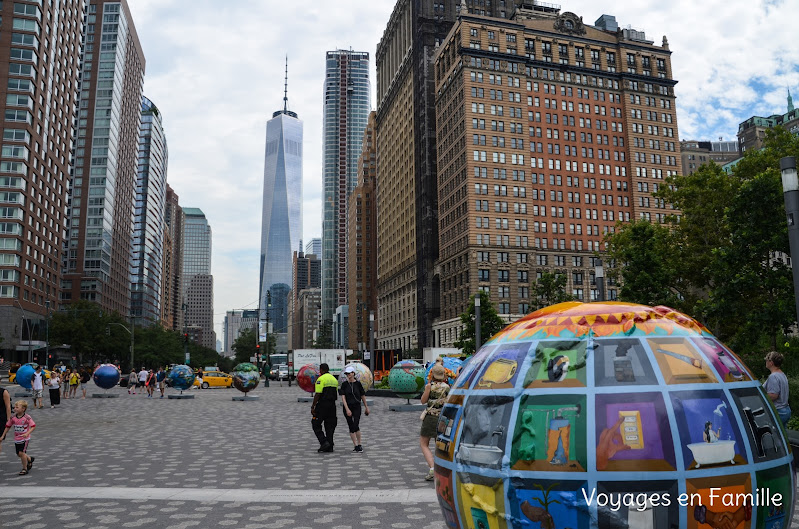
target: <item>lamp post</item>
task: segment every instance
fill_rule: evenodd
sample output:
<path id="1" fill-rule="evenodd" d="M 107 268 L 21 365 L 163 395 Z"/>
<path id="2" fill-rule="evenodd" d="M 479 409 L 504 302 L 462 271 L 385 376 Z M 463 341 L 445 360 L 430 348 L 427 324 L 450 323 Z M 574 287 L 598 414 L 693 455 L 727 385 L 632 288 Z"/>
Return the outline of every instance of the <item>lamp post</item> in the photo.
<path id="1" fill-rule="evenodd" d="M 796 158 L 792 156 L 780 158 L 780 166 L 782 183 L 787 221 L 789 244 L 791 259 L 797 320 L 799 323 L 799 272 L 796 261 L 799 257 L 799 216 L 799 180 L 797 177 Z"/>
<path id="2" fill-rule="evenodd" d="M 50 301 L 46 299 L 45 304 L 47 310 L 46 333 L 46 352 L 45 363 L 49 369 L 49 332 L 50 310 Z"/>
<path id="3" fill-rule="evenodd" d="M 374 346 L 374 311 L 369 311 L 369 340 L 370 362 L 370 371 L 374 374 L 375 355 Z"/>
<path id="4" fill-rule="evenodd" d="M 133 318 L 131 315 L 131 326 L 130 330 L 126 325 L 114 322 L 109 322 L 108 325 L 115 325 L 119 326 L 124 329 L 129 333 L 131 338 L 130 349 L 130 362 L 131 370 L 134 370 L 134 333 Z"/>
<path id="5" fill-rule="evenodd" d="M 16 299 L 13 300 L 19 307 L 22 313 L 22 323 L 24 323 L 28 330 L 28 363 L 31 363 L 33 360 L 32 354 L 31 331 L 30 324 L 29 320 L 25 318 L 25 312 L 20 302 Z"/>
<path id="6" fill-rule="evenodd" d="M 480 348 L 481 344 L 481 321 L 480 316 L 481 296 L 481 292 L 478 291 L 474 299 L 475 313 L 475 355 Z"/>
<path id="7" fill-rule="evenodd" d="M 597 287 L 597 301 L 603 302 L 605 301 L 604 284 L 604 270 L 602 261 L 600 258 L 596 258 L 595 263 L 595 279 Z"/>

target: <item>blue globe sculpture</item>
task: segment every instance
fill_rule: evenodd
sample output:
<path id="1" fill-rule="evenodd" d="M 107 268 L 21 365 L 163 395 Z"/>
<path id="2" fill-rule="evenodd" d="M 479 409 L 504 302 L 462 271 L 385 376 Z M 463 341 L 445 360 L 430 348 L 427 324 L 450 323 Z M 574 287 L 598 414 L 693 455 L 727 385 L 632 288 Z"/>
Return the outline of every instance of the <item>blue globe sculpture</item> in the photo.
<path id="1" fill-rule="evenodd" d="M 759 381 L 744 363 L 699 322 L 670 308 L 620 303 L 586 303 L 568 302 L 541 309 L 512 324 L 489 340 L 463 369 L 441 410 L 436 439 L 436 491 L 444 519 L 449 528 L 610 529 L 624 528 L 737 529 L 789 529 L 796 496 L 793 458 L 785 429 Z"/>
<path id="2" fill-rule="evenodd" d="M 191 388 L 195 379 L 195 375 L 192 369 L 186 365 L 175 365 L 170 371 L 168 375 L 171 387 L 182 391 Z"/>
<path id="3" fill-rule="evenodd" d="M 445 369 L 448 377 L 448 384 L 453 385 L 457 376 L 458 370 L 464 363 L 464 361 L 457 357 L 441 357 Z M 430 373 L 435 364 L 433 361 L 426 369 L 425 376 L 425 380 L 429 382 L 432 380 Z"/>
<path id="4" fill-rule="evenodd" d="M 246 393 L 253 390 L 259 385 L 260 379 L 260 374 L 258 369 L 254 364 L 245 362 L 236 365 L 232 373 L 234 387 L 240 391 Z"/>
<path id="5" fill-rule="evenodd" d="M 16 375 L 16 383 L 22 387 L 29 390 L 32 389 L 31 382 L 31 378 L 38 364 L 34 363 L 26 363 L 18 368 Z"/>
<path id="6" fill-rule="evenodd" d="M 102 364 L 95 369 L 92 377 L 95 384 L 99 387 L 106 390 L 113 388 L 118 384 L 121 376 L 119 370 L 113 364 Z"/>

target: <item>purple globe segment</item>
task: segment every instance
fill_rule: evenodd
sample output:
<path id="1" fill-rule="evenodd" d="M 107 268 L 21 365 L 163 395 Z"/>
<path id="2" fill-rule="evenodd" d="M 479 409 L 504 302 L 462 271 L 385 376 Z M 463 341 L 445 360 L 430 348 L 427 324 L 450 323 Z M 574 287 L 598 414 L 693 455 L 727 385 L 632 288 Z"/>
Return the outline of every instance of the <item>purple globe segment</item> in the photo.
<path id="1" fill-rule="evenodd" d="M 92 377 L 95 384 L 99 387 L 107 390 L 113 388 L 119 383 L 121 375 L 118 369 L 113 364 L 102 364 L 95 369 Z"/>
<path id="2" fill-rule="evenodd" d="M 789 443 L 776 412 L 757 379 L 743 362 L 697 321 L 670 308 L 618 303 L 585 303 L 569 302 L 541 309 L 508 326 L 489 340 L 462 370 L 440 414 L 436 440 L 436 491 L 446 524 L 451 528 L 548 528 L 597 529 L 677 527 L 695 529 L 788 529 L 792 522 L 796 485 Z"/>

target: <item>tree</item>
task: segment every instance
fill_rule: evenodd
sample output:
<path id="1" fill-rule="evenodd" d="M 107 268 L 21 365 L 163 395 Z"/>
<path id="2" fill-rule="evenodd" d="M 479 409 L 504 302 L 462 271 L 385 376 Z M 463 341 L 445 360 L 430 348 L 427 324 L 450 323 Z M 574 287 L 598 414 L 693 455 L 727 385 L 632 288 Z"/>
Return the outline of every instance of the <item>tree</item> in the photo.
<path id="1" fill-rule="evenodd" d="M 329 348 L 333 348 L 336 346 L 332 338 L 332 322 L 328 320 L 321 323 L 319 329 L 317 337 L 313 344 L 313 347 L 322 349 Z"/>
<path id="2" fill-rule="evenodd" d="M 255 357 L 257 352 L 260 352 L 256 347 L 256 330 L 249 328 L 242 331 L 233 343 L 232 348 L 235 353 L 234 359 L 237 363 L 246 362 L 250 362 L 250 358 Z"/>
<path id="3" fill-rule="evenodd" d="M 554 304 L 569 301 L 573 301 L 574 297 L 566 292 L 566 285 L 567 279 L 566 275 L 561 273 L 543 272 L 541 277 L 532 284 L 535 301 L 534 311 Z"/>
<path id="4" fill-rule="evenodd" d="M 506 324 L 500 317 L 491 303 L 487 292 L 479 291 L 480 300 L 481 316 L 480 320 L 481 338 L 482 344 L 495 334 L 504 328 Z M 466 312 L 460 315 L 461 321 L 465 326 L 454 345 L 462 350 L 465 355 L 474 354 L 475 350 L 475 312 L 474 299 L 476 295 L 471 298 L 470 304 Z"/>

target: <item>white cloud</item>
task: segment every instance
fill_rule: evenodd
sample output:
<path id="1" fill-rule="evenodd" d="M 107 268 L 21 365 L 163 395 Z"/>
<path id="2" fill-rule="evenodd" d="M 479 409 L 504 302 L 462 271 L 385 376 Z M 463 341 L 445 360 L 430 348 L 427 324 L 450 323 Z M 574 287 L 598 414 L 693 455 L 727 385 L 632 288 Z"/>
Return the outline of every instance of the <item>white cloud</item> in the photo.
<path id="1" fill-rule="evenodd" d="M 304 121 L 304 240 L 321 235 L 322 90 L 326 51 L 343 48 L 369 52 L 372 60 L 372 83 L 374 107 L 374 53 L 394 6 L 394 0 L 338 0 L 333 3 L 229 0 L 223 4 L 209 0 L 130 0 L 130 6 L 147 61 L 144 92 L 162 111 L 169 148 L 169 181 L 185 206 L 202 208 L 213 227 L 216 330 L 221 335 L 221 323 L 225 310 L 250 306 L 257 296 L 265 122 L 282 106 L 284 57 L 289 57 L 289 106 Z M 572 11 L 591 25 L 601 14 L 614 14 L 620 27 L 633 26 L 659 45 L 666 34 L 671 50 L 677 97 L 678 124 L 682 139 L 734 139 L 738 123 L 754 114 L 765 115 L 784 112 L 788 87 L 799 97 L 799 74 L 792 21 L 799 15 L 799 1 L 754 2 L 749 0 L 704 1 L 620 0 L 602 5 L 594 0 L 561 2 L 561 11 Z"/>

